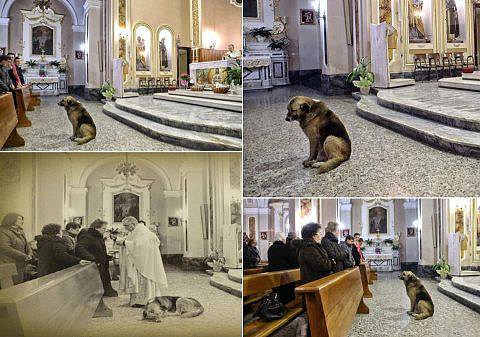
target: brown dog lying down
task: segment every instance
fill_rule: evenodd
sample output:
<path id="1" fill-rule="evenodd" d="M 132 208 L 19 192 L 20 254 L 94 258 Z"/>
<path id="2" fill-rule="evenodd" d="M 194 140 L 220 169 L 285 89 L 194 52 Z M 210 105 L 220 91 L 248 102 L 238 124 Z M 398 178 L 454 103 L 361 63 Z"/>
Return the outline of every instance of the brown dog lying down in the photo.
<path id="1" fill-rule="evenodd" d="M 143 312 L 143 318 L 146 320 L 151 320 L 157 322 L 161 322 L 162 318 L 169 316 L 179 316 L 182 318 L 189 318 L 198 316 L 203 313 L 204 309 L 202 305 L 195 299 L 186 297 L 166 296 L 161 296 L 146 305 Z"/>
<path id="2" fill-rule="evenodd" d="M 429 294 L 416 275 L 410 271 L 404 271 L 399 277 L 404 283 L 406 288 L 407 294 L 410 300 L 410 311 L 407 313 L 412 316 L 417 320 L 421 320 L 433 316 L 434 312 L 434 305 L 432 300 Z"/>
<path id="3" fill-rule="evenodd" d="M 79 145 L 85 144 L 92 140 L 96 137 L 96 127 L 94 123 L 92 118 L 86 109 L 74 97 L 68 96 L 60 101 L 58 104 L 59 106 L 63 106 L 67 112 L 67 115 L 72 125 L 73 133 L 70 139 L 75 142 Z"/>
<path id="4" fill-rule="evenodd" d="M 351 152 L 351 142 L 345 127 L 339 118 L 323 102 L 304 96 L 296 96 L 291 99 L 287 106 L 288 112 L 286 117 L 286 121 L 299 121 L 300 126 L 309 140 L 310 148 L 310 154 L 307 160 L 303 162 L 304 167 L 311 167 L 318 168 L 320 173 L 324 173 L 334 169 L 350 158 Z"/>

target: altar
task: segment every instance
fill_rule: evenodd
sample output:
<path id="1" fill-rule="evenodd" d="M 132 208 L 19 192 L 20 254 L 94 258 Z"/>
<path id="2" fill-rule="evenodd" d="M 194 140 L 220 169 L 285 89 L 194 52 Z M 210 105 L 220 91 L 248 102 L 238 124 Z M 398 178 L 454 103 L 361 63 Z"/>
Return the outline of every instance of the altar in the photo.
<path id="1" fill-rule="evenodd" d="M 211 85 L 218 80 L 218 81 L 223 83 L 227 77 L 227 68 L 232 67 L 237 67 L 238 65 L 237 61 L 233 60 L 217 60 L 219 61 L 201 62 L 195 62 L 190 64 L 190 79 L 194 84 L 207 85 Z"/>
<path id="2" fill-rule="evenodd" d="M 31 85 L 32 89 L 32 92 L 37 94 L 41 96 L 57 96 L 61 94 L 67 94 L 68 92 L 67 73 L 59 73 L 59 69 L 55 67 L 43 65 L 38 67 L 28 68 L 24 74 L 24 76 L 26 83 Z"/>
<path id="3" fill-rule="evenodd" d="M 386 271 L 393 272 L 391 271 L 401 270 L 400 263 L 399 252 L 390 250 L 385 252 L 376 253 L 372 250 L 370 251 L 365 251 L 364 256 L 366 261 L 373 270 L 380 271 Z"/>

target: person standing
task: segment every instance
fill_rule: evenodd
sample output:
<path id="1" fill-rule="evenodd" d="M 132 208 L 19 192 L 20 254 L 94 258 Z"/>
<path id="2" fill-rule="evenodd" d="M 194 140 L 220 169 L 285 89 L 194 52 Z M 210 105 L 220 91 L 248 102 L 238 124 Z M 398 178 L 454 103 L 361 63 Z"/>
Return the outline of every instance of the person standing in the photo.
<path id="1" fill-rule="evenodd" d="M 362 240 L 359 233 L 355 233 L 354 236 L 354 245 L 352 248 L 352 254 L 355 260 L 355 263 L 357 266 L 361 264 L 360 263 L 365 261 L 361 248 L 361 244 L 360 240 Z"/>
<path id="2" fill-rule="evenodd" d="M 298 260 L 300 267 L 301 277 L 302 283 L 307 283 L 329 275 L 332 271 L 333 262 L 329 257 L 326 251 L 321 245 L 322 237 L 320 232 L 321 226 L 317 223 L 310 223 L 303 226 L 301 231 L 302 239 L 302 243 L 299 249 L 298 256 Z"/>
<path id="3" fill-rule="evenodd" d="M 67 248 L 67 249 L 70 254 L 74 254 L 75 252 L 75 246 L 77 237 L 80 231 L 81 225 L 75 222 L 68 222 L 63 233 L 62 239 Z"/>
<path id="4" fill-rule="evenodd" d="M 75 252 L 76 256 L 84 260 L 95 261 L 98 267 L 104 290 L 104 296 L 109 297 L 117 297 L 118 295 L 117 291 L 115 291 L 111 285 L 111 280 L 109 270 L 109 260 L 106 249 L 104 237 L 107 227 L 107 222 L 97 219 L 91 223 L 90 228 L 81 231 L 78 236 L 75 248 Z"/>
<path id="5" fill-rule="evenodd" d="M 33 255 L 32 249 L 29 245 L 22 227 L 24 222 L 23 216 L 17 213 L 8 213 L 2 220 L 0 228 L 0 263 L 15 263 L 17 270 L 17 275 L 13 276 L 13 280 L 14 284 L 18 284 L 24 282 L 24 275 L 26 266 L 28 262 L 32 261 Z"/>
<path id="6" fill-rule="evenodd" d="M 348 257 L 348 256 L 340 247 L 338 243 L 339 230 L 338 229 L 338 223 L 331 221 L 330 223 L 329 221 L 325 230 L 325 235 L 321 242 L 323 247 L 327 251 L 329 258 L 334 261 L 333 272 L 341 271 L 345 268 L 344 264 Z"/>
<path id="7" fill-rule="evenodd" d="M 12 64 L 12 66 L 9 72 L 9 75 L 13 84 L 16 88 L 20 88 L 24 86 L 25 85 L 25 81 L 22 68 L 21 67 L 21 58 L 17 56 L 18 57 L 14 57 Z"/>
<path id="8" fill-rule="evenodd" d="M 122 224 L 129 233 L 124 239 L 117 238 L 116 244 L 121 246 L 120 255 L 120 288 L 130 295 L 130 306 L 136 307 L 143 306 L 150 302 L 156 298 L 162 296 L 162 290 L 167 288 L 168 284 L 160 251 L 160 241 L 157 236 L 153 233 L 145 226 L 139 223 L 136 218 L 129 216 L 122 220 Z"/>

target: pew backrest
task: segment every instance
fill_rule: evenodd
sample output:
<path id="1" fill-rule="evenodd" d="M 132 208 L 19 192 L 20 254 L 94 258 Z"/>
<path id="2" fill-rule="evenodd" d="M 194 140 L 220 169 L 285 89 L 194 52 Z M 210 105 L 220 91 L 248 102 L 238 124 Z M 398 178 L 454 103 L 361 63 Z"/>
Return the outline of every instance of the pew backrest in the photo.
<path id="1" fill-rule="evenodd" d="M 0 149 L 3 147 L 11 133 L 16 127 L 18 122 L 17 115 L 14 104 L 12 93 L 0 94 Z"/>
<path id="2" fill-rule="evenodd" d="M 16 265 L 12 263 L 3 263 L 5 264 L 0 264 L 0 289 L 4 289 L 10 287 L 14 285 L 13 280 L 13 276 L 17 275 L 17 272 Z"/>
<path id="3" fill-rule="evenodd" d="M 347 336 L 352 325 L 356 313 L 368 313 L 368 309 L 363 302 L 363 290 L 360 271 L 358 267 L 354 267 L 328 276 L 312 282 L 308 283 L 296 288 L 296 293 L 305 297 L 310 328 L 312 337 L 343 337 Z"/>
<path id="4" fill-rule="evenodd" d="M 287 284 L 300 281 L 300 269 L 292 269 L 283 271 L 262 273 L 244 276 L 243 285 L 243 296 L 249 296 L 261 293 L 263 293 L 268 290 Z"/>

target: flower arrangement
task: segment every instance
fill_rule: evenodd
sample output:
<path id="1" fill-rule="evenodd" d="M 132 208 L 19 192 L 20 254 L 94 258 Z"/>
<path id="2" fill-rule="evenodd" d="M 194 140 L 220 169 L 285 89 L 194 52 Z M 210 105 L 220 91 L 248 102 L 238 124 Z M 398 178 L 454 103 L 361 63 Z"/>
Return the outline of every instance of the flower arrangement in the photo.
<path id="1" fill-rule="evenodd" d="M 273 50 L 282 50 L 286 47 L 288 46 L 288 40 L 285 38 L 281 38 L 283 39 L 276 40 L 272 39 L 270 44 L 267 46 Z"/>
<path id="2" fill-rule="evenodd" d="M 366 58 L 364 57 L 348 76 L 347 81 L 348 83 L 352 83 L 355 87 L 359 88 L 362 94 L 368 94 L 371 86 L 374 82 L 374 74 L 368 68 L 371 62 Z"/>
<path id="3" fill-rule="evenodd" d="M 444 257 L 442 257 L 439 262 L 438 262 L 432 267 L 435 272 L 443 279 L 448 278 L 446 277 L 450 274 L 451 268 L 447 262 L 446 261 Z"/>
<path id="4" fill-rule="evenodd" d="M 232 83 L 235 85 L 241 85 L 242 83 L 242 68 L 239 66 L 235 66 L 237 67 L 229 67 L 226 69 L 227 75 L 226 80 L 225 80 L 227 84 L 231 84 Z"/>
<path id="5" fill-rule="evenodd" d="M 365 242 L 368 246 L 372 246 L 373 242 L 373 240 L 371 239 L 366 239 Z"/>
<path id="6" fill-rule="evenodd" d="M 54 60 L 50 62 L 50 65 L 53 67 L 58 67 L 60 66 L 60 62 L 56 60 Z"/>
<path id="7" fill-rule="evenodd" d="M 182 73 L 180 76 L 180 81 L 181 79 L 180 83 L 184 88 L 188 87 L 189 82 L 190 78 L 189 74 L 185 73 Z"/>
<path id="8" fill-rule="evenodd" d="M 28 66 L 33 68 L 36 64 L 36 60 L 28 60 L 30 61 L 26 61 L 26 63 Z"/>
<path id="9" fill-rule="evenodd" d="M 250 35 L 255 38 L 259 36 L 266 39 L 266 38 L 270 38 L 272 34 L 272 30 L 266 29 L 266 27 L 261 27 L 259 28 L 252 28 L 250 32 Z"/>
<path id="10" fill-rule="evenodd" d="M 225 264 L 227 262 L 226 261 L 225 257 L 221 257 L 219 252 L 216 248 L 208 257 L 204 259 L 204 263 L 206 263 L 209 267 L 213 269 L 214 272 L 220 272 Z"/>
<path id="11" fill-rule="evenodd" d="M 108 81 L 107 81 L 105 82 L 104 82 L 101 88 L 101 94 L 106 98 L 109 100 L 111 100 L 115 94 L 115 89 L 112 84 Z"/>
<path id="12" fill-rule="evenodd" d="M 385 239 L 384 238 L 383 243 L 386 245 L 391 245 L 393 244 L 393 240 L 389 238 Z"/>

